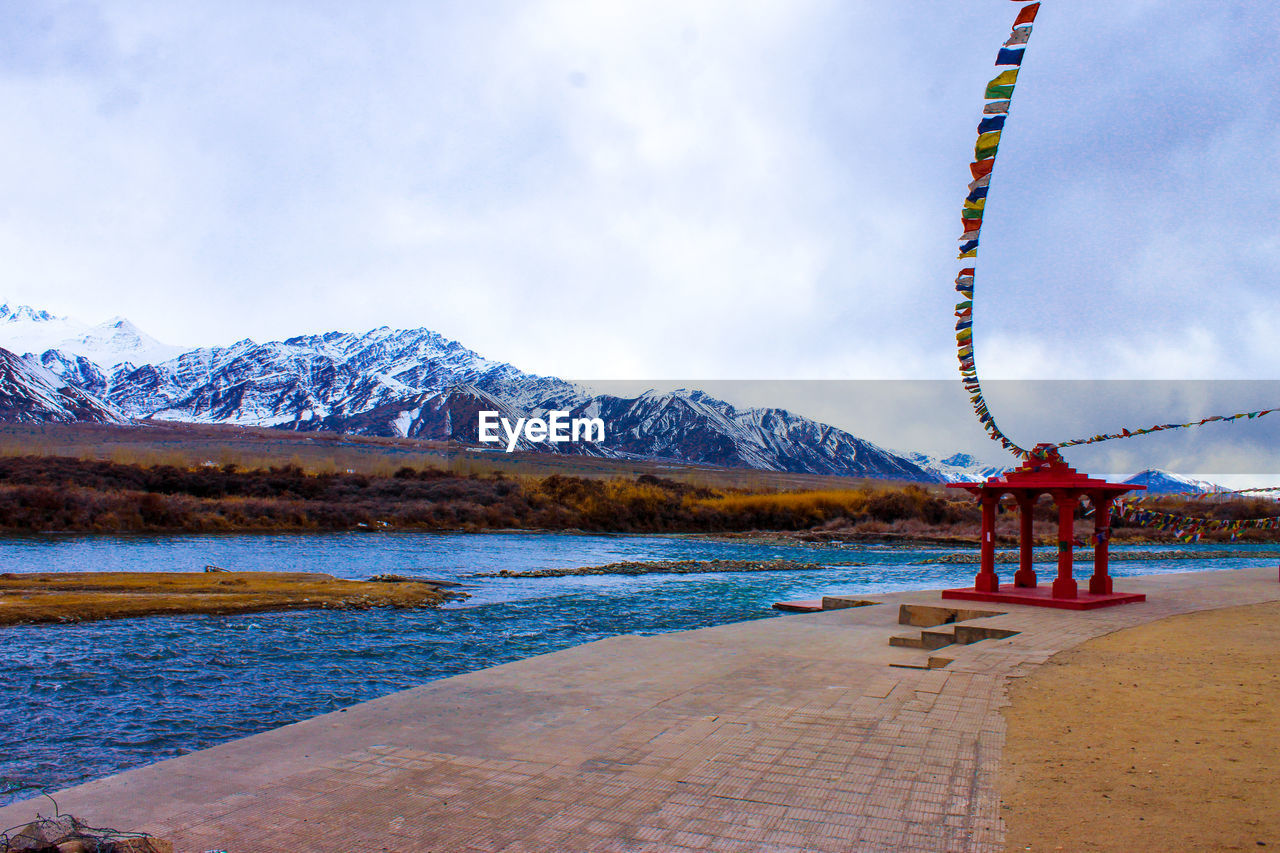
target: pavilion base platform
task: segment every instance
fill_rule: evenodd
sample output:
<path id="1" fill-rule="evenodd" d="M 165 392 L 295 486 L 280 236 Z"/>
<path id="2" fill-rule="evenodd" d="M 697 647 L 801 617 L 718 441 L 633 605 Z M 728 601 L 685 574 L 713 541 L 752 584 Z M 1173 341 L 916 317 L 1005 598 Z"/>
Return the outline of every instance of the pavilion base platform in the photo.
<path id="1" fill-rule="evenodd" d="M 981 591 L 974 588 L 951 589 L 942 591 L 942 599 L 949 599 L 1017 604 L 1073 610 L 1089 610 L 1123 604 L 1146 601 L 1146 594 L 1117 592 L 1098 594 L 1081 591 L 1073 598 L 1055 598 L 1051 586 L 1024 587 L 1013 584 L 1002 584 L 996 591 Z"/>

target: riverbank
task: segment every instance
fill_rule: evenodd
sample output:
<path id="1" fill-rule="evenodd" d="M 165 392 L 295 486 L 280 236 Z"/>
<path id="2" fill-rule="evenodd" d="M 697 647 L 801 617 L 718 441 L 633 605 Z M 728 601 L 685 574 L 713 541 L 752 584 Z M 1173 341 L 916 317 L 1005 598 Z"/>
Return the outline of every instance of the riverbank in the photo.
<path id="1" fill-rule="evenodd" d="M 1272 849 L 1280 845 L 1280 764 L 1280 730 L 1275 725 L 1280 699 L 1280 602 L 1182 615 L 1113 633 L 1058 655 L 1012 687 L 1001 785 L 1009 851 L 1065 849 L 1099 851 Z"/>
<path id="2" fill-rule="evenodd" d="M 195 614 L 229 614 L 311 609 L 359 610 L 384 607 L 407 608 L 436 606 L 451 597 L 465 597 L 465 593 L 442 590 L 440 585 L 408 578 L 362 581 L 340 579 L 328 574 L 287 572 L 234 572 L 218 570 L 199 572 L 77 572 L 0 574 L 0 626 L 46 623 L 67 623 L 148 616 Z"/>
<path id="3" fill-rule="evenodd" d="M 928 668 L 939 652 L 893 646 L 887 640 L 907 629 L 899 621 L 900 604 L 944 605 L 936 590 L 869 596 L 874 605 L 655 636 L 622 636 L 443 680 L 58 793 L 62 809 L 97 823 L 148 831 L 174 841 L 177 850 L 240 849 L 378 850 L 428 846 L 440 849 L 578 850 L 582 849 L 832 851 L 851 849 L 993 851 L 1003 848 L 998 789 L 1005 724 L 1000 712 L 1009 678 L 1027 674 L 1055 653 L 1108 633 L 1186 612 L 1280 599 L 1274 567 L 1124 578 L 1125 587 L 1147 594 L 1147 602 L 1079 613 L 1013 605 L 984 620 L 994 638 L 946 648 L 947 666 Z M 0 825 L 21 824 L 48 801 L 39 798 L 0 808 Z"/>

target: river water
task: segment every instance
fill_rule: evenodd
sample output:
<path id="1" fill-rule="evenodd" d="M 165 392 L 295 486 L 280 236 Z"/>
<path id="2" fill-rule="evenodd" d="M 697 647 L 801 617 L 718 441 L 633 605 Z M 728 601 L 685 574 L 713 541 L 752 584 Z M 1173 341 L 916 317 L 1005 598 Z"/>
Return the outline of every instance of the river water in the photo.
<path id="1" fill-rule="evenodd" d="M 956 550 L 863 546 L 771 545 L 677 537 L 550 534 L 442 534 L 386 533 L 134 537 L 55 535 L 0 539 L 0 571 L 200 571 L 207 563 L 234 570 L 317 571 L 356 579 L 384 572 L 421 574 L 470 583 L 468 600 L 431 610 L 316 611 L 230 616 L 184 616 L 0 629 L 0 805 L 263 731 L 433 680 L 620 634 L 652 634 L 778 616 L 772 603 L 836 593 L 867 594 L 905 589 L 971 585 L 976 566 L 921 562 Z M 785 559 L 822 564 L 822 571 L 471 580 L 473 573 L 598 565 L 624 559 Z M 1197 560 L 1114 562 L 1115 576 L 1204 569 Z M 1222 570 L 1269 563 L 1237 545 L 1241 556 L 1209 564 Z"/>

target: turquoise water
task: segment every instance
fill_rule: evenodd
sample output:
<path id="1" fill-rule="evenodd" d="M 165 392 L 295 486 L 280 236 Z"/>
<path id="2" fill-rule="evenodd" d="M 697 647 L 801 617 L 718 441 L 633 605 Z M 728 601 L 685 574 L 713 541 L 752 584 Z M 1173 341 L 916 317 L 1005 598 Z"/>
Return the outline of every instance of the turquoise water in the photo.
<path id="1" fill-rule="evenodd" d="M 651 634 L 776 616 L 774 601 L 972 584 L 974 565 L 921 564 L 921 560 L 956 550 L 751 544 L 671 537 L 546 534 L 386 534 L 124 537 L 53 535 L 0 540 L 0 571 L 198 571 L 208 563 L 235 570 L 319 571 L 357 579 L 384 572 L 419 573 L 471 583 L 469 600 L 434 610 L 318 611 L 232 616 L 188 616 L 0 629 L 0 803 L 21 799 L 276 727 L 432 680 L 624 633 Z M 596 565 L 625 559 L 792 559 L 823 564 L 823 571 L 468 580 L 476 572 Z M 1114 563 L 1116 576 L 1202 569 L 1204 562 L 1164 560 Z M 1241 558 L 1213 561 L 1213 568 L 1229 569 L 1275 561 L 1248 557 L 1250 546 L 1238 546 Z M 1184 550 L 1220 550 L 1220 546 L 1185 546 Z"/>

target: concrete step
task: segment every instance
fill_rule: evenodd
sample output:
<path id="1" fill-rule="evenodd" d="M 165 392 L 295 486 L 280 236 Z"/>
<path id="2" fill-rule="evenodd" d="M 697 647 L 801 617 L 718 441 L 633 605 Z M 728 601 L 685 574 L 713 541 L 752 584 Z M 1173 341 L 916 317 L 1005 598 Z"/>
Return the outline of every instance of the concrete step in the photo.
<path id="1" fill-rule="evenodd" d="M 980 624 L 968 624 L 1004 614 L 997 611 L 986 611 L 906 604 L 900 606 L 899 623 L 925 628 L 918 633 L 912 633 L 893 636 L 888 640 L 891 646 L 932 650 L 940 649 L 953 644 L 966 645 L 989 639 L 1001 639 L 1013 636 L 1019 632 Z"/>
<path id="2" fill-rule="evenodd" d="M 958 640 L 955 630 L 926 630 L 921 632 L 922 647 L 931 650 L 935 650 L 954 643 Z"/>
<path id="3" fill-rule="evenodd" d="M 891 663 L 890 667 L 923 670 L 931 670 L 944 668 L 954 661 L 954 659 L 940 656 L 930 656 L 922 663 L 915 662 L 911 663 Z"/>
<path id="4" fill-rule="evenodd" d="M 978 642 L 987 639 L 1002 639 L 1013 636 L 1020 632 L 1016 631 L 985 626 L 956 624 L 954 628 L 956 643 L 964 645 Z"/>
<path id="5" fill-rule="evenodd" d="M 772 608 L 783 612 L 800 613 L 809 613 L 820 612 L 824 609 L 822 600 L 801 600 L 799 601 L 777 602 L 772 605 Z"/>
<path id="6" fill-rule="evenodd" d="M 890 638 L 889 645 L 898 647 L 934 650 L 956 643 L 956 636 L 954 632 L 942 631 L 923 631 L 918 634 L 909 634 L 897 635 Z"/>

